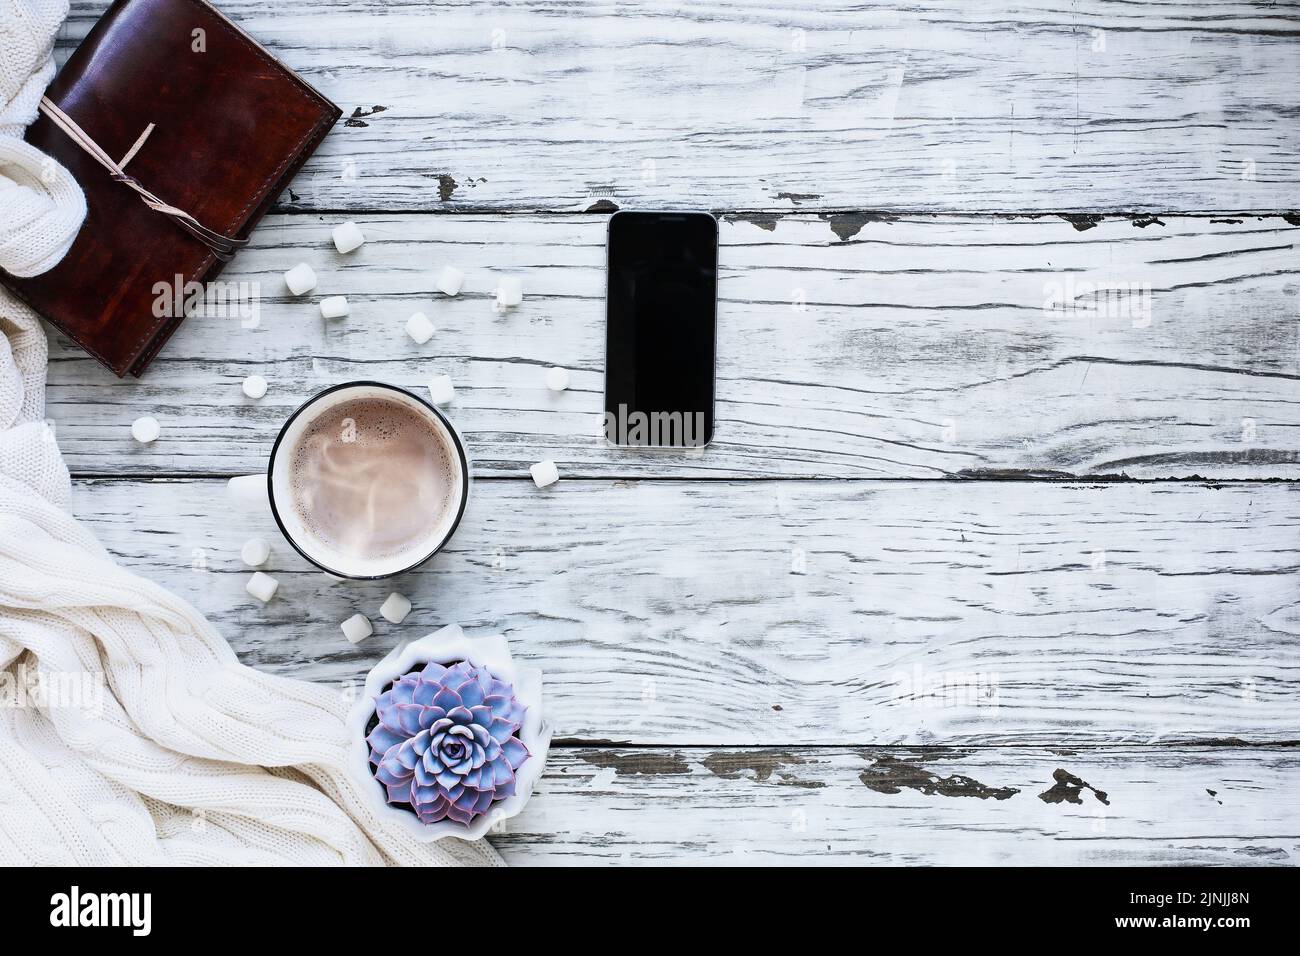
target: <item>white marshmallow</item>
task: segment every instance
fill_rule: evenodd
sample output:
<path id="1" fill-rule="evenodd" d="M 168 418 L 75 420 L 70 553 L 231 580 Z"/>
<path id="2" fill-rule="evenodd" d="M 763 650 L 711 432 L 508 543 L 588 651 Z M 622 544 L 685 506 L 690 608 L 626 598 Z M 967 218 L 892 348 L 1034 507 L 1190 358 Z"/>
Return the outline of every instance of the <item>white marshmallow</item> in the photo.
<path id="1" fill-rule="evenodd" d="M 134 439 L 143 444 L 150 444 L 160 436 L 160 426 L 156 418 L 146 416 L 137 419 L 132 423 L 131 432 Z"/>
<path id="2" fill-rule="evenodd" d="M 346 296 L 332 296 L 320 299 L 319 306 L 322 317 L 326 319 L 333 319 L 345 317 L 349 314 L 349 305 Z"/>
<path id="3" fill-rule="evenodd" d="M 535 483 L 538 488 L 544 488 L 558 481 L 559 475 L 556 464 L 551 460 L 544 460 L 530 466 L 530 472 Z"/>
<path id="4" fill-rule="evenodd" d="M 446 405 L 454 401 L 455 393 L 453 383 L 448 375 L 443 374 L 434 376 L 428 383 L 428 388 L 433 402 L 438 405 Z"/>
<path id="5" fill-rule="evenodd" d="M 269 559 L 270 547 L 264 539 L 258 538 L 252 538 L 245 542 L 241 550 L 241 559 L 249 567 L 260 567 Z"/>
<path id="6" fill-rule="evenodd" d="M 245 378 L 242 384 L 243 393 L 248 397 L 254 399 L 261 399 L 266 393 L 268 388 L 268 384 L 265 378 L 259 375 L 252 375 Z"/>
<path id="7" fill-rule="evenodd" d="M 496 307 L 501 308 L 514 307 L 519 305 L 522 301 L 522 281 L 518 277 L 506 276 L 500 279 L 496 292 Z"/>
<path id="8" fill-rule="evenodd" d="M 431 338 L 436 329 L 423 312 L 418 312 L 410 316 L 406 324 L 407 334 L 418 344 L 424 344 Z"/>
<path id="9" fill-rule="evenodd" d="M 246 589 L 249 594 L 263 603 L 269 602 L 278 590 L 278 580 L 263 572 L 259 571 L 253 574 L 246 584 Z"/>
<path id="10" fill-rule="evenodd" d="M 300 296 L 314 289 L 317 283 L 317 276 L 313 269 L 306 263 L 300 263 L 284 273 L 284 281 L 290 292 L 296 296 Z"/>
<path id="11" fill-rule="evenodd" d="M 332 233 L 334 243 L 339 253 L 346 254 L 351 252 L 360 247 L 366 241 L 362 232 L 354 222 L 349 221 L 336 226 Z"/>
<path id="12" fill-rule="evenodd" d="M 389 623 L 400 624 L 410 612 L 412 606 L 409 599 L 397 592 L 393 592 L 386 598 L 380 609 L 380 613 Z"/>
<path id="13" fill-rule="evenodd" d="M 348 641 L 354 644 L 359 643 L 372 635 L 373 631 L 372 625 L 366 617 L 358 613 L 341 623 L 341 628 Z"/>
<path id="14" fill-rule="evenodd" d="M 568 370 L 562 367 L 552 367 L 547 369 L 545 376 L 545 381 L 548 389 L 555 391 L 562 391 L 568 389 L 570 382 L 570 374 Z"/>
<path id="15" fill-rule="evenodd" d="M 466 274 L 461 270 L 452 266 L 444 266 L 437 281 L 436 288 L 447 296 L 456 296 L 461 290 Z"/>
<path id="16" fill-rule="evenodd" d="M 270 507 L 266 475 L 233 476 L 227 483 L 227 494 L 231 502 L 241 509 L 247 511 L 267 511 Z"/>

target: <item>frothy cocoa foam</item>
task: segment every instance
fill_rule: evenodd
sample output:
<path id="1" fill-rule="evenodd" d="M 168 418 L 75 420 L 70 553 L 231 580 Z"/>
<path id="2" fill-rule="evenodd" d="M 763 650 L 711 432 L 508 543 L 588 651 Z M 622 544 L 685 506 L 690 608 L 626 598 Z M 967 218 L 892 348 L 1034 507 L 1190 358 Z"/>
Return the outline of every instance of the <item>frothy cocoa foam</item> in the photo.
<path id="1" fill-rule="evenodd" d="M 430 551 L 438 542 L 433 537 L 454 500 L 457 482 L 454 452 L 437 425 L 425 415 L 400 402 L 379 397 L 347 400 L 321 413 L 303 433 L 292 450 L 290 491 L 294 507 L 307 533 L 334 550 L 359 560 L 382 560 L 409 553 Z"/>

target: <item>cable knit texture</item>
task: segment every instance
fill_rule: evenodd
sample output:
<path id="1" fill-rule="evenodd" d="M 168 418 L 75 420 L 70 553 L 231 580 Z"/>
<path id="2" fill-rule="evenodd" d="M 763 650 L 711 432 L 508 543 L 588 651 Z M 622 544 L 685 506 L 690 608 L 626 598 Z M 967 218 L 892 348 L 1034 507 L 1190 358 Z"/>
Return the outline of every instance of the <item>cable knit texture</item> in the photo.
<path id="1" fill-rule="evenodd" d="M 500 864 L 487 842 L 412 843 L 375 816 L 346 773 L 348 700 L 336 689 L 265 674 L 241 665 L 227 643 L 198 612 L 172 594 L 118 567 L 94 537 L 69 515 L 70 482 L 52 430 L 42 418 L 47 341 L 36 315 L 0 290 L 0 864 Z M 67 0 L 0 0 L 0 267 L 18 275 L 36 274 L 56 264 L 71 245 L 86 211 L 82 194 L 65 169 L 19 141 L 53 72 L 51 51 L 54 34 L 67 12 Z"/>
<path id="2" fill-rule="evenodd" d="M 0 267 L 13 275 L 27 277 L 45 272 L 63 258 L 73 242 L 87 211 L 83 194 L 68 171 L 21 140 L 24 129 L 36 118 L 39 100 L 54 74 L 52 47 L 56 30 L 68 12 L 67 0 L 0 0 L 0 211 Z"/>

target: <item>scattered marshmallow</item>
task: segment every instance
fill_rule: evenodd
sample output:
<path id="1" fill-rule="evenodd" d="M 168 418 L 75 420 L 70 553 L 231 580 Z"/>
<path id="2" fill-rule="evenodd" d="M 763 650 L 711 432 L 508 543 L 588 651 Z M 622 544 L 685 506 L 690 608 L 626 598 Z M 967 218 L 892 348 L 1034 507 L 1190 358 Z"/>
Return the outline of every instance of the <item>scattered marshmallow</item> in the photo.
<path id="1" fill-rule="evenodd" d="M 462 270 L 452 266 L 445 266 L 442 270 L 436 284 L 438 290 L 448 296 L 457 296 L 461 289 L 466 275 Z"/>
<path id="2" fill-rule="evenodd" d="M 409 599 L 397 592 L 393 592 L 386 598 L 380 609 L 380 613 L 389 623 L 400 624 L 410 612 L 412 606 Z"/>
<path id="3" fill-rule="evenodd" d="M 358 613 L 341 623 L 341 628 L 348 641 L 354 644 L 360 643 L 372 635 L 373 631 L 372 625 L 366 617 Z"/>
<path id="4" fill-rule="evenodd" d="M 156 418 L 147 416 L 136 419 L 132 424 L 131 432 L 134 439 L 139 443 L 148 444 L 156 440 L 160 433 L 160 426 Z"/>
<path id="5" fill-rule="evenodd" d="M 263 603 L 269 602 L 278 590 L 278 580 L 263 572 L 257 570 L 246 583 L 246 589 L 249 594 Z"/>
<path id="6" fill-rule="evenodd" d="M 564 391 L 569 387 L 570 381 L 570 373 L 566 368 L 560 367 L 551 367 L 546 370 L 545 376 L 545 380 L 547 388 L 553 391 Z"/>
<path id="7" fill-rule="evenodd" d="M 227 483 L 227 493 L 231 502 L 243 510 L 269 510 L 269 494 L 266 475 L 258 475 L 233 476 Z"/>
<path id="8" fill-rule="evenodd" d="M 438 405 L 448 405 L 454 400 L 455 394 L 453 383 L 448 375 L 441 374 L 435 376 L 429 381 L 428 386 L 432 401 Z"/>
<path id="9" fill-rule="evenodd" d="M 425 344 L 435 332 L 435 328 L 423 312 L 417 312 L 410 316 L 406 324 L 407 334 L 418 344 Z"/>
<path id="10" fill-rule="evenodd" d="M 522 281 L 518 277 L 504 276 L 499 281 L 496 292 L 496 305 L 498 309 L 503 308 L 515 307 L 521 304 L 523 295 L 522 290 Z"/>
<path id="11" fill-rule="evenodd" d="M 320 299 L 319 306 L 322 317 L 326 319 L 333 319 L 345 317 L 349 314 L 349 305 L 346 296 L 332 296 Z"/>
<path id="12" fill-rule="evenodd" d="M 252 538 L 245 542 L 241 549 L 241 558 L 245 565 L 252 567 L 260 567 L 268 560 L 270 553 L 270 545 L 262 538 Z"/>
<path id="13" fill-rule="evenodd" d="M 339 253 L 344 254 L 350 253 L 364 244 L 366 240 L 362 232 L 354 222 L 349 221 L 336 226 L 332 233 L 334 243 Z"/>
<path id="14" fill-rule="evenodd" d="M 259 399 L 265 396 L 268 389 L 268 384 L 265 378 L 259 375 L 251 375 L 244 379 L 242 385 L 242 391 L 248 397 L 254 399 Z"/>
<path id="15" fill-rule="evenodd" d="M 530 466 L 530 472 L 535 483 L 538 488 L 545 488 L 558 481 L 559 475 L 557 467 L 553 460 L 544 460 Z"/>
<path id="16" fill-rule="evenodd" d="M 306 263 L 300 263 L 284 273 L 284 281 L 290 292 L 296 296 L 300 296 L 314 289 L 317 284 L 317 276 L 313 269 Z"/>

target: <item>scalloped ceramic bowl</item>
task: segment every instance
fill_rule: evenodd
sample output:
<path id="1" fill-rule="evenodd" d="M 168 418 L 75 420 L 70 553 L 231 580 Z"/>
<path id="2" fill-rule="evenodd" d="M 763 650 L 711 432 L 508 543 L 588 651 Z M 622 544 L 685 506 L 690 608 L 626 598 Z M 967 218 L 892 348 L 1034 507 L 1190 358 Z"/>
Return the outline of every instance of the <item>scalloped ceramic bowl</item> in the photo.
<path id="1" fill-rule="evenodd" d="M 516 667 L 505 638 L 501 635 L 469 639 L 458 625 L 450 625 L 419 639 L 399 645 L 370 670 L 362 695 L 350 712 L 346 723 L 351 742 L 348 769 L 382 818 L 406 831 L 417 842 L 431 842 L 447 837 L 479 840 L 492 826 L 521 812 L 543 770 L 551 738 L 551 728 L 542 716 L 542 675 L 539 670 Z M 375 700 L 391 682 L 431 661 L 446 665 L 464 661 L 489 669 L 496 678 L 514 684 L 516 698 L 527 708 L 518 735 L 531 754 L 516 771 L 516 794 L 492 804 L 489 810 L 466 824 L 447 819 L 430 824 L 421 823 L 412 812 L 388 803 L 384 786 L 375 779 L 369 761 L 369 748 L 365 740 L 368 724 L 375 713 Z"/>

